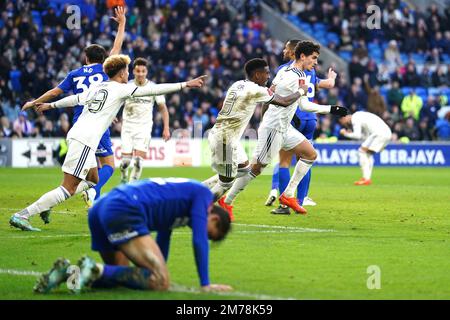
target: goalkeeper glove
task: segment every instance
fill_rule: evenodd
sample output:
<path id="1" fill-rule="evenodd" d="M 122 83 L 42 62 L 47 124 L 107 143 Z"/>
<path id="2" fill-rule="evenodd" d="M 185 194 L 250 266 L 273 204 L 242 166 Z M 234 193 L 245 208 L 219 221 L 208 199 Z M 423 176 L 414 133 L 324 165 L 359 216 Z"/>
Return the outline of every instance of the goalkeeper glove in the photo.
<path id="1" fill-rule="evenodd" d="M 335 115 L 342 116 L 346 116 L 348 113 L 348 109 L 344 107 L 335 105 L 332 105 L 330 109 L 330 113 Z"/>

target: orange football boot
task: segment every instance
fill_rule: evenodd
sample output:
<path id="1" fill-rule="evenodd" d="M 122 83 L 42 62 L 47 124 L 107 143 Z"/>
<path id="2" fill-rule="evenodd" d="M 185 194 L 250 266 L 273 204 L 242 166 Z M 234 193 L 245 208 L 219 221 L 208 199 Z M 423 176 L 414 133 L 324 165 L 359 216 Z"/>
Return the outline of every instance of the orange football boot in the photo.
<path id="1" fill-rule="evenodd" d="M 298 198 L 292 197 L 290 198 L 285 196 L 283 192 L 279 198 L 279 200 L 280 204 L 285 205 L 289 207 L 295 211 L 297 213 L 302 214 L 306 214 L 307 212 L 307 210 L 300 205 L 297 199 Z"/>
<path id="2" fill-rule="evenodd" d="M 233 210 L 233 206 L 225 203 L 225 197 L 227 196 L 222 196 L 218 201 L 219 206 L 226 210 L 228 212 L 231 222 L 235 221 L 234 220 Z"/>
<path id="3" fill-rule="evenodd" d="M 372 179 L 366 179 L 362 178 L 359 180 L 354 182 L 354 185 L 359 185 L 357 186 L 366 185 L 370 185 L 372 183 L 371 180 Z"/>

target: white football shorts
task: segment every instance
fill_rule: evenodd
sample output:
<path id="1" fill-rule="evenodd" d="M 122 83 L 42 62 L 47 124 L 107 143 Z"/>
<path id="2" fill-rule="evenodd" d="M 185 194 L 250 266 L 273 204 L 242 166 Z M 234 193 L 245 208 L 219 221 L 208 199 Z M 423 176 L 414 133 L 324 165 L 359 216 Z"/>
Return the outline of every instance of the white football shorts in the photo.
<path id="1" fill-rule="evenodd" d="M 281 149 L 286 150 L 286 151 L 291 150 L 304 141 L 306 138 L 303 134 L 298 131 L 290 124 L 286 132 L 281 132 L 276 129 L 260 126 L 258 130 L 258 139 L 253 158 L 253 160 L 258 162 L 264 165 L 270 164 L 274 157 L 276 157 Z"/>
<path id="2" fill-rule="evenodd" d="M 91 168 L 97 168 L 97 163 L 95 154 L 95 150 L 93 150 L 89 147 L 82 143 L 74 139 L 67 139 L 68 150 L 62 167 L 62 171 L 77 177 L 83 180 L 85 180 L 88 173 Z"/>
<path id="3" fill-rule="evenodd" d="M 374 152 L 381 152 L 387 145 L 390 142 L 391 136 L 383 136 L 375 134 L 371 134 L 362 144 L 361 146 L 366 148 Z"/>
<path id="4" fill-rule="evenodd" d="M 121 143 L 122 141 L 121 149 L 122 153 L 132 153 L 133 150 L 139 150 L 137 151 L 148 152 L 151 138 L 151 127 L 147 127 L 143 128 L 136 128 L 131 130 L 126 128 L 122 128 L 121 137 Z"/>
<path id="5" fill-rule="evenodd" d="M 237 174 L 238 169 L 238 165 L 247 162 L 248 158 L 242 145 L 239 140 L 233 140 L 229 142 L 231 143 L 224 144 L 222 137 L 218 134 L 209 133 L 208 140 L 211 152 L 211 166 L 214 171 L 218 174 L 230 178 L 235 178 Z"/>

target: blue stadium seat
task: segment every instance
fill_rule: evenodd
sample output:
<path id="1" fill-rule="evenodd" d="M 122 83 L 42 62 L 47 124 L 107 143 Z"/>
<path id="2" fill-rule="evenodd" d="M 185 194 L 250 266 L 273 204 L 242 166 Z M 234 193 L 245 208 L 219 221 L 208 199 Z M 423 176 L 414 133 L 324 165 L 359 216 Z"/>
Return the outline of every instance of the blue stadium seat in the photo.
<path id="1" fill-rule="evenodd" d="M 347 61 L 350 61 L 352 56 L 352 53 L 348 51 L 340 51 L 339 54 L 340 57 Z"/>
<path id="2" fill-rule="evenodd" d="M 434 87 L 430 87 L 429 89 L 428 87 L 428 94 L 433 96 L 435 97 L 440 95 L 441 89 L 439 88 Z"/>
<path id="3" fill-rule="evenodd" d="M 402 87 L 401 90 L 404 96 L 408 95 L 412 90 L 412 88 L 410 87 Z"/>
<path id="4" fill-rule="evenodd" d="M 21 77 L 21 71 L 17 70 L 12 70 L 14 71 L 10 71 L 10 77 L 11 83 L 13 90 L 17 92 L 21 92 L 22 90 L 20 79 Z"/>
<path id="5" fill-rule="evenodd" d="M 421 96 L 423 95 L 427 96 L 428 94 L 427 89 L 423 87 L 416 87 L 415 90 L 417 95 Z"/>
<path id="6" fill-rule="evenodd" d="M 321 31 L 325 32 L 327 29 L 326 25 L 322 23 L 317 22 L 313 24 L 313 29 L 316 31 Z"/>
<path id="7" fill-rule="evenodd" d="M 415 53 L 413 53 L 412 56 L 413 61 L 417 64 L 424 64 L 426 60 L 424 55 Z"/>

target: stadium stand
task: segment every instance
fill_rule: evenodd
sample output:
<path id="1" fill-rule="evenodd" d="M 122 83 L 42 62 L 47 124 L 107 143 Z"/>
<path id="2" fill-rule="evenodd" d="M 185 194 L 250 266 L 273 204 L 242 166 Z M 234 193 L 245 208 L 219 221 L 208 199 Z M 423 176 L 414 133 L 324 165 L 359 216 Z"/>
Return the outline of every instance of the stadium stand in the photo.
<path id="1" fill-rule="evenodd" d="M 335 89 L 318 92 L 317 99 L 320 103 L 340 103 L 354 110 L 367 110 L 380 114 L 392 128 L 396 140 L 406 136 L 409 140 L 449 139 L 448 120 L 438 117 L 439 108 L 448 104 L 450 33 L 448 29 L 448 11 L 441 15 L 431 6 L 426 14 L 416 12 L 400 1 L 375 1 L 383 10 L 383 21 L 388 27 L 381 30 L 367 30 L 360 19 L 365 13 L 364 1 L 297 1 L 277 0 L 278 8 L 295 25 L 314 36 L 320 43 L 332 49 L 349 62 L 350 84 L 341 76 Z M 203 90 L 182 95 L 175 94 L 167 97 L 172 129 L 185 128 L 192 131 L 195 122 L 200 121 L 204 131 L 212 126 L 220 109 L 225 90 L 230 83 L 243 77 L 242 66 L 246 60 L 255 57 L 263 57 L 268 60 L 272 71 L 281 63 L 283 44 L 271 38 L 264 23 L 258 14 L 258 1 L 246 1 L 243 10 L 234 15 L 222 0 L 161 0 L 157 1 L 127 1 L 127 36 L 122 50 L 132 58 L 145 57 L 151 61 L 150 75 L 155 82 L 171 82 L 202 74 L 209 74 L 209 86 Z M 115 22 L 110 19 L 112 7 L 125 1 L 71 0 L 70 4 L 79 6 L 82 16 L 80 29 L 69 30 L 65 24 L 70 15 L 67 11 L 69 4 L 66 0 L 28 2 L 21 0 L 0 3 L 0 117 L 0 136 L 63 136 L 66 131 L 66 121 L 71 119 L 71 110 L 56 110 L 39 117 L 31 111 L 24 117 L 33 129 L 27 133 L 19 132 L 14 123 L 20 119 L 20 106 L 32 97 L 36 97 L 60 82 L 70 70 L 80 66 L 82 49 L 88 44 L 98 43 L 110 49 L 115 33 Z M 338 135 L 339 126 L 329 117 L 322 117 L 315 137 L 324 139 Z M 160 136 L 162 129 L 161 117 L 156 115 L 153 135 Z M 112 126 L 112 135 L 120 135 L 120 122 Z M 256 114 L 250 125 L 256 128 L 261 116 Z M 323 65 L 317 72 L 323 77 L 326 69 Z M 408 122 L 410 115 L 406 110 L 418 110 Z"/>

